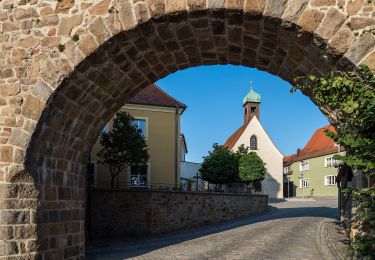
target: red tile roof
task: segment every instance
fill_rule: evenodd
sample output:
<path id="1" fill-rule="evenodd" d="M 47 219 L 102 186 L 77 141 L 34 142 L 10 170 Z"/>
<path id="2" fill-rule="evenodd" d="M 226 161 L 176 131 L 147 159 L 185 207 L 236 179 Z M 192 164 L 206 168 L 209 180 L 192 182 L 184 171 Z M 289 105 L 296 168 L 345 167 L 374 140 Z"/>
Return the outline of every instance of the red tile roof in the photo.
<path id="1" fill-rule="evenodd" d="M 303 149 L 299 153 L 292 155 L 284 157 L 284 165 L 289 165 L 294 162 L 305 159 L 336 153 L 338 149 L 333 140 L 325 135 L 325 131 L 328 130 L 334 132 L 336 132 L 335 128 L 330 125 L 317 129 Z M 344 149 L 339 149 L 342 151 Z"/>
<path id="2" fill-rule="evenodd" d="M 155 84 L 151 84 L 138 92 L 130 101 L 129 103 L 133 104 L 148 105 L 154 106 L 169 107 L 176 107 L 177 104 L 179 108 L 181 108 L 185 109 L 187 106 L 174 98 L 161 89 L 160 87 Z"/>
<path id="3" fill-rule="evenodd" d="M 297 156 L 296 154 L 292 154 L 294 155 L 285 156 L 283 159 L 283 165 L 286 166 L 290 165 L 296 160 Z"/>
<path id="4" fill-rule="evenodd" d="M 251 120 L 246 124 L 245 124 L 239 128 L 228 138 L 224 144 L 224 146 L 228 148 L 228 149 L 232 149 L 242 134 L 245 130 L 247 126 Z"/>

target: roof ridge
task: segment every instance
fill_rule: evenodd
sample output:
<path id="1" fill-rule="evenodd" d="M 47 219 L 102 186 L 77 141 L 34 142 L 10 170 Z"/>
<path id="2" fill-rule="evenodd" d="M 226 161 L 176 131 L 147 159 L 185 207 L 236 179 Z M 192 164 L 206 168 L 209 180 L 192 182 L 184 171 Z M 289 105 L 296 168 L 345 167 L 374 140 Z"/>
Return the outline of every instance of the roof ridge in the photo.
<path id="1" fill-rule="evenodd" d="M 155 87 L 159 90 L 164 94 L 175 101 L 176 103 L 180 103 L 178 104 L 185 106 L 183 107 L 187 107 L 186 104 L 182 103 L 182 102 L 175 98 L 170 95 L 155 83 L 151 84 L 155 86 L 153 87 Z"/>

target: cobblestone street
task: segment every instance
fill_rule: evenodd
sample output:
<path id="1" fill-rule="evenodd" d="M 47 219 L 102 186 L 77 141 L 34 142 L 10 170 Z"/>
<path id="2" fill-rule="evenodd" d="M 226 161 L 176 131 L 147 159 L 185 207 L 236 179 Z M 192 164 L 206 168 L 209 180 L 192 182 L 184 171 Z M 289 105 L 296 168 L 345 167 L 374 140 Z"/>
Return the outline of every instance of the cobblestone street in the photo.
<path id="1" fill-rule="evenodd" d="M 217 225 L 203 227 L 188 231 L 181 231 L 177 233 L 120 241 L 113 243 L 102 241 L 93 243 L 87 247 L 87 259 L 221 259 L 318 259 L 349 259 L 345 252 L 345 245 L 335 240 L 343 240 L 345 236 L 338 234 L 334 219 L 337 214 L 337 200 L 329 198 L 315 200 L 294 200 L 270 203 L 271 209 L 267 214 Z"/>

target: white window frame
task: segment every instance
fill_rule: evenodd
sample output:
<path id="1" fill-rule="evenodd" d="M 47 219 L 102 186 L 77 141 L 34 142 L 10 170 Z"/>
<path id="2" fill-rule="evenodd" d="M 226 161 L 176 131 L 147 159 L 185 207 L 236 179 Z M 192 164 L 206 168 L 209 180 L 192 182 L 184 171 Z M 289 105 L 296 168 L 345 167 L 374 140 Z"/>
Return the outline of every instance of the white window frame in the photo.
<path id="1" fill-rule="evenodd" d="M 133 115 L 133 119 L 136 120 L 145 120 L 145 128 L 144 139 L 147 140 L 148 140 L 148 127 L 149 129 L 148 117 L 134 117 Z"/>
<path id="2" fill-rule="evenodd" d="M 310 170 L 309 165 L 309 161 L 302 161 L 304 162 L 300 162 L 299 167 L 300 172 L 309 171 Z M 303 168 L 302 165 L 305 164 L 308 166 L 305 168 Z"/>
<path id="3" fill-rule="evenodd" d="M 149 161 L 147 164 L 148 169 L 147 167 L 147 185 L 143 186 L 132 185 L 131 182 L 131 167 L 130 165 L 127 169 L 127 173 L 128 185 L 130 187 L 146 187 L 150 188 L 151 186 L 151 164 Z"/>
<path id="4" fill-rule="evenodd" d="M 304 187 L 302 188 L 309 188 L 310 186 L 310 182 L 309 178 L 303 178 L 305 179 L 300 179 L 299 186 L 301 189 L 303 184 L 304 184 Z"/>
<path id="5" fill-rule="evenodd" d="M 336 164 L 336 160 L 332 157 L 334 156 L 328 156 L 330 157 L 326 157 L 325 160 L 325 167 L 334 167 Z M 328 162 L 328 159 L 331 159 L 331 163 L 329 166 Z"/>
<path id="6" fill-rule="evenodd" d="M 335 186 L 337 185 L 336 176 L 334 175 L 326 175 L 328 176 L 324 176 L 324 185 L 327 186 Z M 334 181 L 332 183 L 331 179 L 332 177 Z"/>
<path id="7" fill-rule="evenodd" d="M 290 165 L 288 166 L 284 166 L 283 169 L 283 174 L 287 175 L 288 174 L 290 173 L 291 169 Z"/>

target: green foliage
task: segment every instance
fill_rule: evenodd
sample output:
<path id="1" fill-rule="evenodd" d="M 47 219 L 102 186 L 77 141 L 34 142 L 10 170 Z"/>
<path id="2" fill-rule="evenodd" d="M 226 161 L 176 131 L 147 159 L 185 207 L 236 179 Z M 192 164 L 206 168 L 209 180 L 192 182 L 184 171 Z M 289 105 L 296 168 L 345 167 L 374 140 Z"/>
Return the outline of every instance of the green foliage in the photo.
<path id="1" fill-rule="evenodd" d="M 58 47 L 59 51 L 62 52 L 65 50 L 65 45 L 63 44 L 59 44 Z"/>
<path id="2" fill-rule="evenodd" d="M 79 35 L 78 34 L 74 34 L 72 37 L 72 39 L 74 42 L 78 42 L 79 40 Z"/>
<path id="3" fill-rule="evenodd" d="M 361 255 L 365 259 L 375 259 L 375 234 L 373 233 L 375 229 L 375 189 L 374 188 L 370 189 L 366 189 L 362 190 L 354 189 L 349 189 L 345 191 L 351 195 L 353 199 L 359 203 L 359 206 L 357 214 L 357 218 L 359 230 L 355 235 L 352 243 L 349 248 L 352 252 Z"/>
<path id="4" fill-rule="evenodd" d="M 236 154 L 231 151 L 222 145 L 215 144 L 213 146 L 213 150 L 209 152 L 208 156 L 203 157 L 203 162 L 199 170 L 201 174 L 202 179 L 215 184 L 223 184 L 235 179 L 238 175 L 238 160 Z"/>
<path id="5" fill-rule="evenodd" d="M 338 158 L 350 166 L 361 170 L 365 173 L 370 175 L 374 174 L 375 164 L 375 77 L 368 68 L 362 66 L 358 72 L 340 73 L 331 73 L 325 77 L 319 77 L 311 76 L 302 79 L 302 84 L 297 84 L 292 90 L 300 89 L 311 93 L 319 107 L 323 107 L 329 110 L 331 115 L 337 118 L 335 123 L 338 133 L 328 132 L 326 134 L 337 143 L 344 147 L 346 151 L 346 155 Z"/>
<path id="6" fill-rule="evenodd" d="M 241 145 L 238 150 L 237 152 L 239 165 L 239 176 L 240 180 L 246 183 L 250 183 L 264 180 L 266 171 L 265 164 L 259 156 L 254 152 L 249 152 L 249 148 L 244 146 L 245 145 Z"/>
<path id="7" fill-rule="evenodd" d="M 100 135 L 100 144 L 102 145 L 102 149 L 97 153 L 100 158 L 99 163 L 108 167 L 111 175 L 111 188 L 114 188 L 114 179 L 124 170 L 130 166 L 140 169 L 142 167 L 146 166 L 149 156 L 146 143 L 142 135 L 141 130 L 136 127 L 132 122 L 133 118 L 126 112 L 117 112 L 114 120 L 112 129 L 107 133 L 102 131 Z"/>
<path id="8" fill-rule="evenodd" d="M 327 131 L 326 134 L 330 137 L 338 144 L 345 148 L 345 155 L 335 156 L 338 159 L 355 169 L 361 170 L 365 174 L 371 177 L 375 175 L 375 77 L 371 71 L 365 66 L 360 66 L 359 70 L 354 72 L 341 72 L 331 73 L 324 77 L 309 76 L 305 78 L 299 78 L 296 86 L 292 88 L 291 93 L 299 89 L 306 93 L 310 93 L 317 105 L 325 109 L 325 112 L 329 114 L 337 129 L 337 133 Z M 351 247 L 356 253 L 374 260 L 375 254 L 375 187 L 370 188 L 361 190 L 353 189 L 348 190 L 354 200 L 359 203 L 359 212 L 358 216 L 362 232 L 357 233 L 352 243 Z"/>

